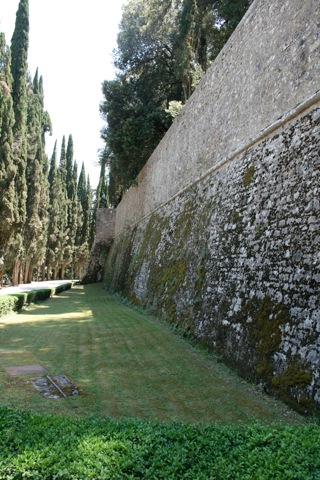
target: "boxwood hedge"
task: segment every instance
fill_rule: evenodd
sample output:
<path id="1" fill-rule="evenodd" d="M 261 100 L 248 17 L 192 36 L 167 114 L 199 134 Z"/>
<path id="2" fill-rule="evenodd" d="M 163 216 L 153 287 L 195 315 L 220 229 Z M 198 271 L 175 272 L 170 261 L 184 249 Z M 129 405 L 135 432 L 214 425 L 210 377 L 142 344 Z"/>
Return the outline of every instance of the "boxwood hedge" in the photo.
<path id="1" fill-rule="evenodd" d="M 40 479 L 113 479 L 161 479 L 208 480 L 212 479 L 231 480 L 315 480 L 320 478 L 320 428 L 316 424 L 294 425 L 273 424 L 195 425 L 130 419 L 118 420 L 94 417 L 84 418 L 56 417 L 25 412 L 2 407 L 0 411 L 0 479 L 12 480 L 25 478 Z"/>
<path id="2" fill-rule="evenodd" d="M 0 317 L 6 315 L 12 311 L 18 311 L 22 309 L 25 305 L 42 301 L 54 295 L 71 288 L 72 283 L 65 283 L 53 288 L 48 288 L 24 292 L 5 295 L 0 296 Z"/>

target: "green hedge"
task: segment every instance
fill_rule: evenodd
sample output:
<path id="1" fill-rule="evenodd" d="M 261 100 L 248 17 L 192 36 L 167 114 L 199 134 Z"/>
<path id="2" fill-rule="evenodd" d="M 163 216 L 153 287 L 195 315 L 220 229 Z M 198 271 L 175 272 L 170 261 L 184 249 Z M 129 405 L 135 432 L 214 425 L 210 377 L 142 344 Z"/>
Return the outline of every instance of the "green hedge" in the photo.
<path id="1" fill-rule="evenodd" d="M 227 480 L 318 480 L 320 476 L 320 428 L 314 424 L 294 426 L 280 424 L 270 425 L 255 424 L 251 425 L 221 425 L 217 424 L 203 425 L 194 425 L 130 419 L 117 421 L 109 418 L 87 418 L 55 417 L 18 411 L 8 408 L 0 408 L 0 479 L 11 480 L 29 478 L 40 480 L 58 479 L 79 480 L 96 479 L 143 479 Z"/>
<path id="2" fill-rule="evenodd" d="M 66 284 L 62 284 L 58 286 L 54 289 L 52 290 L 54 290 L 54 294 L 57 294 L 67 290 L 71 288 L 72 284 L 73 283 L 64 283 Z"/>
<path id="3" fill-rule="evenodd" d="M 31 303 L 35 303 L 39 301 L 43 301 L 48 298 L 55 294 L 57 294 L 69 289 L 72 287 L 72 283 L 66 283 L 51 289 L 50 288 L 18 293 L 11 294 L 0 296 L 0 317 L 5 315 L 13 311 L 17 311 L 21 310 L 24 306 Z"/>
<path id="4" fill-rule="evenodd" d="M 9 295 L 3 295 L 5 296 L 0 296 L 0 317 L 5 315 L 9 313 L 13 310 L 14 310 L 16 301 L 14 297 Z"/>

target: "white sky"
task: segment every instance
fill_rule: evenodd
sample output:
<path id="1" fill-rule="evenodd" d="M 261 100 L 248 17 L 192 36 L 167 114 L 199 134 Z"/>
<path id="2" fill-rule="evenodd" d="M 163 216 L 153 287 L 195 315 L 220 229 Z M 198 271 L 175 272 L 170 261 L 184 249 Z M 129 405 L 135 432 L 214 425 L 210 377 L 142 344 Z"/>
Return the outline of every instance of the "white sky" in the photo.
<path id="1" fill-rule="evenodd" d="M 53 136 L 46 135 L 46 150 L 50 160 L 55 140 L 57 140 L 59 161 L 62 138 L 64 134 L 67 142 L 69 134 L 72 134 L 74 145 L 74 157 L 78 164 L 79 173 L 84 160 L 86 173 L 90 175 L 91 186 L 96 187 L 99 175 L 97 150 L 104 146 L 99 133 L 104 124 L 99 113 L 99 104 L 102 100 L 101 83 L 114 78 L 114 68 L 112 62 L 112 51 L 116 46 L 116 40 L 123 7 L 127 0 L 29 0 L 29 17 L 30 23 L 28 64 L 32 79 L 38 66 L 44 82 L 45 108 L 49 112 L 53 126 Z M 19 0 L 0 0 L 0 30 L 6 34 L 6 41 L 10 46 Z"/>

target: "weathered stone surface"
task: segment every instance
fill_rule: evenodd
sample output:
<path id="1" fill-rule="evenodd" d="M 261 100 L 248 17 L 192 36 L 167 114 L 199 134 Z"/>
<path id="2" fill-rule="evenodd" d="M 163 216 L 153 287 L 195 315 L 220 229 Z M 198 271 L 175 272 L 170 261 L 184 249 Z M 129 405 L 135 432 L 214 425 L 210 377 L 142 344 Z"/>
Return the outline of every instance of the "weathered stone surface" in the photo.
<path id="1" fill-rule="evenodd" d="M 264 380 L 268 389 L 274 391 L 288 401 L 295 399 L 302 410 L 311 408 L 312 399 L 319 399 L 320 383 L 319 373 L 320 363 L 320 308 L 319 283 L 320 267 L 319 242 L 315 241 L 320 228 L 320 218 L 316 203 L 320 189 L 313 173 L 320 171 L 320 122 L 315 120 L 317 111 L 312 111 L 292 122 L 259 144 L 254 146 L 165 205 L 159 210 L 119 237 L 112 247 L 106 264 L 104 280 L 106 284 L 125 293 L 132 300 L 140 304 L 153 307 L 157 314 L 165 317 L 185 334 L 190 335 L 219 353 L 242 374 L 252 379 Z M 303 145 L 303 153 L 295 145 L 295 136 L 300 138 Z M 295 378 L 298 383 L 297 388 L 291 385 Z"/>
<path id="2" fill-rule="evenodd" d="M 115 209 L 101 209 L 103 208 L 97 210 L 96 221 L 96 234 L 94 242 L 92 246 L 88 263 L 86 266 L 84 274 L 81 280 L 82 284 L 93 283 L 99 281 L 101 281 L 106 252 L 112 243 L 114 237 L 116 213 Z"/>
<path id="3" fill-rule="evenodd" d="M 118 207 L 115 231 L 116 236 L 129 226 L 133 225 L 211 169 L 218 166 L 235 153 L 247 148 L 251 141 L 264 135 L 272 125 L 282 121 L 286 122 L 288 116 L 319 91 L 320 30 L 319 26 L 320 4 L 318 0 L 256 0 L 196 90 L 139 175 L 137 186 L 130 188 Z M 296 150 L 302 143 L 297 136 L 294 140 Z"/>
<path id="4" fill-rule="evenodd" d="M 134 302 L 150 307 L 174 324 L 179 331 L 194 338 L 219 353 L 245 377 L 264 382 L 266 388 L 303 411 L 320 410 L 320 251 L 319 174 L 320 126 L 319 85 L 320 71 L 319 2 L 312 0 L 256 0 L 214 65 L 140 174 L 138 186 L 129 190 L 117 209 L 115 239 L 105 260 L 104 279 L 106 285 L 125 294 Z"/>

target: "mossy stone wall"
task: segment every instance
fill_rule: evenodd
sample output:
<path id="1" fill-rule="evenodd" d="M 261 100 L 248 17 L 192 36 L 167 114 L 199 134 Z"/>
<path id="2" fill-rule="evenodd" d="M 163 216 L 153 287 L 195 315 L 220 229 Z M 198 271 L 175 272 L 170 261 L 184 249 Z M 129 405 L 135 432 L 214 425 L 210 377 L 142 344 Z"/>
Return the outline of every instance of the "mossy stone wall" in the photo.
<path id="1" fill-rule="evenodd" d="M 304 412 L 320 411 L 320 209 L 319 110 L 320 46 L 319 27 L 320 3 L 316 0 L 255 0 L 234 33 L 138 176 L 136 185 L 128 190 L 117 208 L 114 240 L 106 258 L 104 277 L 105 287 L 122 292 L 132 301 L 149 308 L 172 323 L 178 331 L 197 340 L 220 355 L 245 377 L 262 383 L 265 389 L 274 393 Z"/>
<path id="2" fill-rule="evenodd" d="M 172 323 L 179 332 L 195 339 L 220 355 L 244 377 L 262 383 L 267 391 L 274 393 L 304 412 L 318 411 L 320 406 L 320 197 L 320 157 L 320 108 L 313 108 L 263 140 L 177 196 L 140 222 L 133 228 L 129 228 L 115 239 L 108 255 L 104 271 L 104 281 L 107 287 L 125 294 L 131 301 L 149 308 Z"/>

